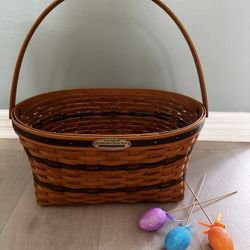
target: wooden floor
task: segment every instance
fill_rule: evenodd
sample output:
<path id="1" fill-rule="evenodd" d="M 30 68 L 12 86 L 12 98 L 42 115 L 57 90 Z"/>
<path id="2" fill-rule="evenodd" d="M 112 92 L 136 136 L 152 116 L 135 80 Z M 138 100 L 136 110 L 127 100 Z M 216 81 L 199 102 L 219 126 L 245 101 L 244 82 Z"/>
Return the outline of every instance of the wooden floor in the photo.
<path id="1" fill-rule="evenodd" d="M 103 205 L 72 207 L 41 207 L 36 204 L 33 190 L 31 174 L 26 156 L 17 140 L 6 140 L 0 139 L 0 250 L 107 250 L 162 250 L 165 233 L 175 224 L 168 224 L 160 231 L 156 233 L 147 233 L 140 231 L 137 227 L 137 221 L 140 215 L 148 208 L 158 206 L 166 210 L 190 203 L 191 197 L 187 190 L 185 201 L 178 204 L 145 204 L 123 205 Z M 196 190 L 199 182 L 205 172 L 208 176 L 200 197 L 202 200 L 228 192 L 238 190 L 238 194 L 234 196 L 205 207 L 213 220 L 221 210 L 223 214 L 223 222 L 227 225 L 227 229 L 234 239 L 237 250 L 250 250 L 250 144 L 232 143 L 199 142 L 195 147 L 190 164 L 187 179 L 191 186 Z M 209 249 L 206 237 L 202 235 L 203 227 L 196 223 L 200 219 L 206 222 L 205 217 L 197 207 L 192 221 L 196 230 L 190 249 Z M 177 217 L 185 218 L 188 211 L 176 213 Z"/>

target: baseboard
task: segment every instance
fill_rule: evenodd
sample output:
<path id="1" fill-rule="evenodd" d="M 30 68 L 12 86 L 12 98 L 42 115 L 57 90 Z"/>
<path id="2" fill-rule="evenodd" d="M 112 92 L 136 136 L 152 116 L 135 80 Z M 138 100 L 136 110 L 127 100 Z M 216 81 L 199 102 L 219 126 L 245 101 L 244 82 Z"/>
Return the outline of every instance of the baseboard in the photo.
<path id="1" fill-rule="evenodd" d="M 13 138 L 17 138 L 17 136 L 14 131 L 12 127 L 11 121 L 9 119 L 9 111 L 7 110 L 0 110 L 0 138 L 8 138 L 12 139 Z"/>
<path id="2" fill-rule="evenodd" d="M 204 128 L 201 133 L 200 140 L 205 141 L 220 141 L 243 142 L 250 142 L 250 113 L 238 112 L 210 112 L 209 117 L 206 122 Z"/>
<path id="3" fill-rule="evenodd" d="M 199 138 L 200 141 L 221 141 L 242 142 L 250 142 L 250 113 L 232 112 L 210 112 L 209 117 L 207 120 Z M 8 110 L 0 110 L 0 138 L 17 138 L 17 137 L 12 128 L 11 122 L 8 117 Z"/>

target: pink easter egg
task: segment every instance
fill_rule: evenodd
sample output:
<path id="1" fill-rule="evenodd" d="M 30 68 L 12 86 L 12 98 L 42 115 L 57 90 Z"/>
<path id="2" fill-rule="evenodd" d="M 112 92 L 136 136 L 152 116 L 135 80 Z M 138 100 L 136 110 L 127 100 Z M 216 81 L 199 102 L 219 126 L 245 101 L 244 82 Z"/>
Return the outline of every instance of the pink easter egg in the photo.
<path id="1" fill-rule="evenodd" d="M 166 212 L 159 208 L 151 208 L 142 215 L 139 221 L 139 228 L 145 231 L 146 231 L 150 232 L 159 230 L 165 223 L 167 219 Z"/>

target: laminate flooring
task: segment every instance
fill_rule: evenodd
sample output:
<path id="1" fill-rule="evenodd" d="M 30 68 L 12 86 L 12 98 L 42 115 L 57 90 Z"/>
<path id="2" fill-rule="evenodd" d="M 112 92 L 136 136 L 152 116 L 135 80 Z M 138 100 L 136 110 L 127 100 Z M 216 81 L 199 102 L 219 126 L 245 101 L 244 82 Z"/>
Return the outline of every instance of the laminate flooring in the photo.
<path id="1" fill-rule="evenodd" d="M 0 250 L 118 250 L 163 250 L 164 235 L 176 224 L 168 222 L 160 231 L 153 233 L 148 233 L 140 231 L 137 226 L 138 217 L 148 208 L 157 206 L 167 210 L 183 206 L 192 202 L 192 197 L 187 189 L 184 201 L 177 203 L 150 204 L 114 205 L 86 205 L 75 207 L 68 206 L 60 207 L 41 207 L 36 204 L 33 188 L 33 182 L 27 158 L 18 140 L 0 139 Z M 250 250 L 250 143 L 200 142 L 195 146 L 189 166 L 187 180 L 196 192 L 203 174 L 207 172 L 207 178 L 199 199 L 203 200 L 232 191 L 239 191 L 236 195 L 206 206 L 207 213 L 214 220 L 219 212 L 223 213 L 222 222 L 226 224 L 227 228 L 234 240 L 236 250 Z M 197 249 L 209 250 L 208 240 L 202 233 L 205 228 L 197 224 L 197 220 L 207 221 L 201 210 L 197 206 L 192 219 L 195 231 L 190 249 Z M 174 214 L 176 217 L 185 219 L 188 213 L 188 209 Z"/>

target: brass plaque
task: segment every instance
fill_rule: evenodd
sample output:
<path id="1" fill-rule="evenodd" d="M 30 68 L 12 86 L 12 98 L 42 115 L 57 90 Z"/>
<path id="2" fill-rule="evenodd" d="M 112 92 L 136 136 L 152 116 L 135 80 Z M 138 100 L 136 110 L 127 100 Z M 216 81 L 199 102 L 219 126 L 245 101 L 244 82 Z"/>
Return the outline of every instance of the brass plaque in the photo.
<path id="1" fill-rule="evenodd" d="M 93 147 L 103 150 L 108 151 L 116 151 L 123 150 L 127 148 L 131 147 L 131 142 L 126 139 L 116 138 L 103 138 L 105 139 L 100 139 L 96 140 L 92 143 Z"/>

